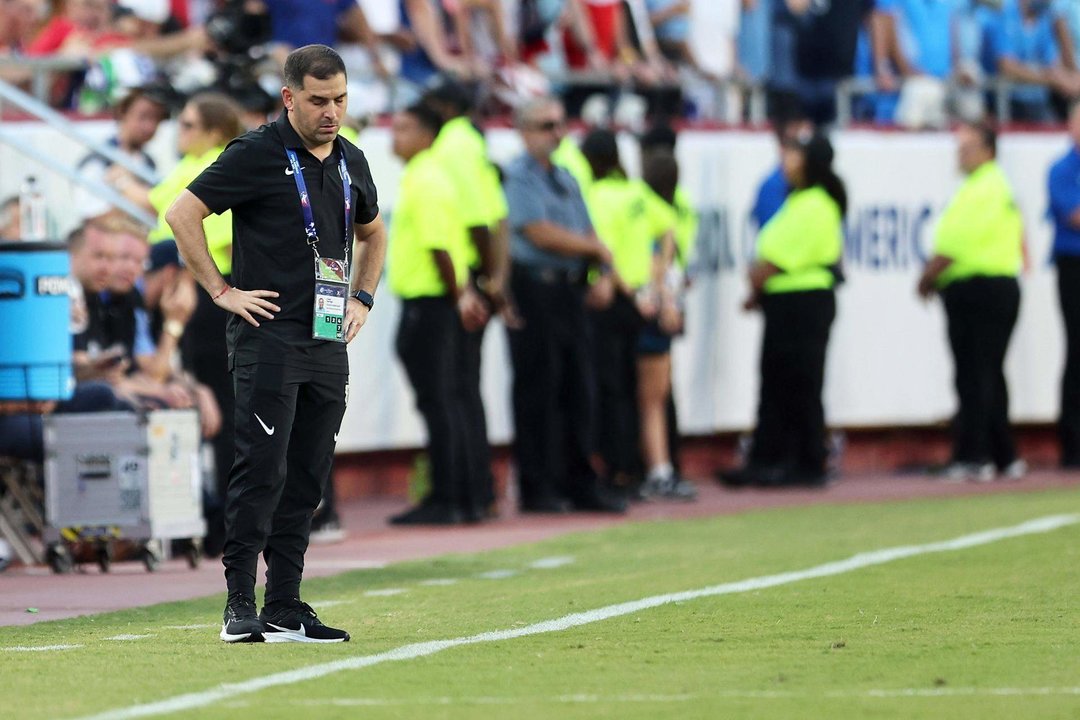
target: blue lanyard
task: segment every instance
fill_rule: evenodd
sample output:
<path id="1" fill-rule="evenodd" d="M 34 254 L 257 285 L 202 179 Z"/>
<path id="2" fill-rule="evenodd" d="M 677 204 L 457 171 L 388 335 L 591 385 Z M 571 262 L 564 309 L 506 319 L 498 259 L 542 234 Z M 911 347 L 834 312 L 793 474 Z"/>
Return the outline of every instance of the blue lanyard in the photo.
<path id="1" fill-rule="evenodd" d="M 319 239 L 308 193 L 302 171 L 302 167 L 294 150 L 285 148 L 299 196 L 304 223 L 307 242 L 318 259 L 319 256 L 318 247 Z M 351 179 L 345 159 L 343 150 L 339 159 L 339 171 L 343 184 L 345 229 L 344 236 L 344 245 L 345 263 L 347 268 L 350 248 L 350 231 L 352 222 L 351 191 Z"/>

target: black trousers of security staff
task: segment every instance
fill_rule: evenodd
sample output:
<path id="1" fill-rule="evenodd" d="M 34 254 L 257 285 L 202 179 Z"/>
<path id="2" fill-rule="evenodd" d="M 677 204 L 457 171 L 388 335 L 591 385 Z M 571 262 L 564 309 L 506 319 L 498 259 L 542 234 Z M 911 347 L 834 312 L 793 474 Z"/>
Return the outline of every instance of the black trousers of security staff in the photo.
<path id="1" fill-rule="evenodd" d="M 538 270 L 514 265 L 510 285 L 525 326 L 508 332 L 514 373 L 513 388 L 513 412 L 515 427 L 514 453 L 519 479 L 521 508 L 527 510 L 554 511 L 567 499 L 582 509 L 598 505 L 598 479 L 590 461 L 595 448 L 594 427 L 596 401 L 590 330 L 584 302 L 586 290 L 583 276 L 556 271 Z"/>
<path id="2" fill-rule="evenodd" d="M 474 506 L 462 508 L 467 513 L 476 513 L 482 516 L 489 512 L 495 501 L 494 480 L 491 467 L 491 456 L 485 412 L 481 391 L 482 345 L 487 326 L 475 331 L 462 331 L 458 366 L 460 401 L 465 418 L 465 440 L 469 454 L 467 466 L 472 475 L 466 481 L 471 489 Z"/>
<path id="3" fill-rule="evenodd" d="M 634 304 L 633 298 L 617 292 L 611 307 L 589 313 L 594 335 L 595 372 L 598 395 L 598 447 L 605 464 L 608 478 L 618 483 L 640 478 L 642 468 L 637 390 L 638 340 L 643 321 Z"/>
<path id="4" fill-rule="evenodd" d="M 188 323 L 181 341 L 183 363 L 199 382 L 207 386 L 215 397 L 220 409 L 222 420 L 221 431 L 212 439 L 217 480 L 215 503 L 206 508 L 208 531 L 203 545 L 208 556 L 215 556 L 221 553 L 224 540 L 224 500 L 227 492 L 228 480 L 235 454 L 233 380 L 228 368 L 228 356 L 226 338 L 227 312 L 216 305 L 208 294 L 200 292 L 196 308 Z M 231 276 L 225 276 L 225 281 L 231 284 Z"/>
<path id="5" fill-rule="evenodd" d="M 1064 322 L 1066 339 L 1066 355 L 1064 371 L 1061 383 L 1060 414 L 1058 426 L 1062 465 L 1068 467 L 1080 467 L 1080 257 L 1059 256 L 1054 259 L 1057 267 L 1059 298 Z"/>
<path id="6" fill-rule="evenodd" d="M 1006 351 L 1019 313 L 1020 293 L 1017 279 L 1010 277 L 975 277 L 950 283 L 941 292 L 947 316 L 949 340 L 955 363 L 955 385 L 960 405 L 954 423 L 953 462 L 980 463 L 992 462 L 1001 470 L 1017 459 L 1008 416 L 1008 393 L 1004 370 Z"/>
<path id="7" fill-rule="evenodd" d="M 749 459 L 749 468 L 761 484 L 817 484 L 825 481 L 827 451 L 825 434 L 826 430 L 822 396 L 827 345 L 832 323 L 835 317 L 835 296 L 832 290 L 763 294 L 761 301 L 765 324 L 760 361 L 761 382 L 757 422 Z"/>
<path id="8" fill-rule="evenodd" d="M 465 335 L 455 307 L 445 296 L 408 299 L 403 301 L 401 319 L 396 340 L 396 348 L 416 397 L 416 405 L 427 427 L 431 489 L 423 504 L 444 509 L 449 516 L 474 506 L 476 492 L 469 482 L 474 476 L 467 439 L 467 413 L 461 401 L 459 362 Z"/>
<path id="9" fill-rule="evenodd" d="M 348 374 L 261 363 L 234 367 L 236 457 L 230 475 L 226 505 L 226 540 L 223 558 L 229 594 L 239 592 L 254 599 L 258 554 L 262 553 L 267 565 L 265 605 L 298 598 L 313 512 L 319 503 L 332 468 L 335 440 L 345 409 Z"/>

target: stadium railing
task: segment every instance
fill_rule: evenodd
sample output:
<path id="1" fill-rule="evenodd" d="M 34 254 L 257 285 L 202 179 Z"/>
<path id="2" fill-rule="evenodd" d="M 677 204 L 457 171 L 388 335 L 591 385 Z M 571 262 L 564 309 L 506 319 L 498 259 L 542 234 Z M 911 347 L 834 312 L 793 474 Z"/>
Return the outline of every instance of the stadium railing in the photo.
<path id="1" fill-rule="evenodd" d="M 112 162 L 120 165 L 150 185 L 156 184 L 159 180 L 154 174 L 107 144 L 98 141 L 85 133 L 74 123 L 44 103 L 9 83 L 0 80 L 0 115 L 6 102 L 48 125 L 59 133 L 81 145 L 89 152 L 100 154 Z M 100 198 L 113 205 L 140 223 L 152 228 L 158 223 L 156 217 L 118 193 L 106 184 L 89 181 L 78 172 L 77 165 L 65 162 L 58 157 L 38 150 L 19 141 L 0 124 L 0 144 L 8 146 L 51 172 L 56 172 Z"/>
<path id="2" fill-rule="evenodd" d="M 1028 85 L 1011 81 L 1000 77 L 992 77 L 979 84 L 962 85 L 952 80 L 945 82 L 951 96 L 955 90 L 978 88 L 993 97 L 995 116 L 999 124 L 1006 125 L 1012 121 L 1010 102 L 1010 96 L 1014 90 Z M 874 94 L 880 91 L 873 79 L 868 77 L 853 77 L 841 81 L 838 85 L 836 94 L 837 102 L 837 126 L 848 127 L 853 123 L 853 106 L 856 98 Z"/>

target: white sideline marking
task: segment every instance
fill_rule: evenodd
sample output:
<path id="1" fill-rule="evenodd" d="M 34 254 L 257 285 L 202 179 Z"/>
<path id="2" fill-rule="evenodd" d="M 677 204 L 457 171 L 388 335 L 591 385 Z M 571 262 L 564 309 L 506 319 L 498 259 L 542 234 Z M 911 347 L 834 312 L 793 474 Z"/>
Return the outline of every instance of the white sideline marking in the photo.
<path id="1" fill-rule="evenodd" d="M 403 588 L 387 588 L 385 589 L 380 589 L 367 591 L 363 594 L 369 597 L 385 597 L 399 595 L 407 591 Z"/>
<path id="2" fill-rule="evenodd" d="M 545 703 L 588 704 L 637 703 L 668 703 L 715 699 L 883 699 L 906 698 L 1075 696 L 1080 695 L 1080 687 L 991 688 L 963 687 L 951 688 L 932 688 L 871 689 L 867 690 L 812 692 L 782 691 L 751 691 L 723 690 L 707 693 L 666 695 L 656 694 L 626 694 L 612 695 L 578 694 L 547 697 L 488 697 L 482 696 L 415 698 L 348 698 L 297 699 L 290 702 L 293 706 L 371 707 L 439 706 L 460 705 L 511 705 Z M 252 706 L 252 701 L 231 701 L 222 705 L 233 708 L 244 708 Z"/>
<path id="3" fill-rule="evenodd" d="M 36 646 L 15 646 L 2 649 L 7 652 L 34 652 L 51 651 L 75 649 L 85 647 L 81 644 L 57 644 L 59 645 Z"/>
<path id="4" fill-rule="evenodd" d="M 154 634 L 122 634 L 105 638 L 104 639 L 108 641 L 134 641 L 154 637 Z"/>
<path id="5" fill-rule="evenodd" d="M 163 629 L 172 630 L 200 630 L 220 627 L 220 624 L 192 624 L 188 625 L 178 625 L 164 626 Z"/>
<path id="6" fill-rule="evenodd" d="M 460 580 L 453 578 L 437 578 L 422 581 L 418 583 L 422 586 L 426 586 L 437 587 L 456 585 Z"/>
<path id="7" fill-rule="evenodd" d="M 311 601 L 310 605 L 317 606 L 320 610 L 327 608 L 353 603 L 355 601 L 349 600 L 328 600 L 326 601 Z"/>
<path id="8" fill-rule="evenodd" d="M 870 690 L 863 693 L 864 696 L 874 698 L 932 697 L 1003 696 L 1045 696 L 1080 695 L 1080 687 L 1073 687 L 1013 688 L 1008 687 L 992 688 L 962 687 L 954 688 L 943 687 L 939 688 L 914 688 L 887 690 Z"/>
<path id="9" fill-rule="evenodd" d="M 1011 538 L 1053 531 L 1080 522 L 1080 515 L 1044 516 L 1015 526 L 989 530 L 935 543 L 894 547 L 857 554 L 846 559 L 827 563 L 806 569 L 753 578 L 687 591 L 653 596 L 570 615 L 514 629 L 495 631 L 451 639 L 410 644 L 372 655 L 353 657 L 255 678 L 243 682 L 222 684 L 208 690 L 176 696 L 160 701 L 109 710 L 80 720 L 123 720 L 186 711 L 261 690 L 315 679 L 346 670 L 356 670 L 388 662 L 408 660 L 433 655 L 452 648 L 561 631 L 673 603 L 775 587 L 800 581 L 834 576 L 919 555 L 967 549 Z"/>
<path id="10" fill-rule="evenodd" d="M 575 557 L 565 556 L 563 557 L 551 557 L 539 559 L 528 566 L 533 569 L 554 569 L 575 563 Z"/>
<path id="11" fill-rule="evenodd" d="M 477 577 L 482 579 L 495 580 L 510 578 L 518 575 L 518 571 L 507 569 L 499 569 L 478 574 Z"/>

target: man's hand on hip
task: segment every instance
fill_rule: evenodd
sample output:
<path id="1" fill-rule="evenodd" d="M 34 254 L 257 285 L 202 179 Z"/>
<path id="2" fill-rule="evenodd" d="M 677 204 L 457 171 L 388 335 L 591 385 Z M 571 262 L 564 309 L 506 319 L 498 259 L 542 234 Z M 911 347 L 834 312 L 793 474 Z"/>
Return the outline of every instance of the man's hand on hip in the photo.
<path id="1" fill-rule="evenodd" d="M 276 298 L 280 295 L 276 291 L 260 290 L 245 291 L 234 287 L 229 287 L 220 295 L 213 300 L 216 305 L 227 311 L 238 315 L 255 327 L 261 326 L 254 316 L 260 316 L 270 320 L 274 318 L 272 312 L 280 312 L 280 308 L 266 298 Z"/>

